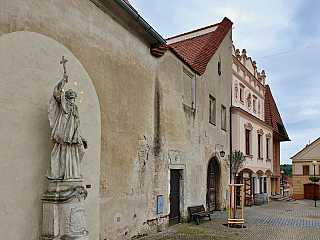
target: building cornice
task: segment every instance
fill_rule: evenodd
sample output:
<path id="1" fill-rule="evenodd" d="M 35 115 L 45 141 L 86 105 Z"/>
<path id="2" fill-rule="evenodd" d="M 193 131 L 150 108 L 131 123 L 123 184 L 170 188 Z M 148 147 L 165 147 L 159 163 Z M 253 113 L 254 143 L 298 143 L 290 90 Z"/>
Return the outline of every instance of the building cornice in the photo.
<path id="1" fill-rule="evenodd" d="M 241 116 L 245 118 L 249 121 L 254 122 L 259 125 L 264 127 L 266 129 L 273 133 L 273 127 L 267 124 L 267 123 L 256 117 L 250 113 L 239 107 L 232 107 L 232 114 L 236 114 L 237 113 Z"/>

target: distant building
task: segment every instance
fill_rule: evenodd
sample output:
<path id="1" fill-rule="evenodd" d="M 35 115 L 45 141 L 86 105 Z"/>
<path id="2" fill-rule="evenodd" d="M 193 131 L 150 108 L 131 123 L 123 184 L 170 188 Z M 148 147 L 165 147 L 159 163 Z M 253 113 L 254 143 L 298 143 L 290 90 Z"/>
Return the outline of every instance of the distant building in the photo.
<path id="1" fill-rule="evenodd" d="M 262 193 L 269 195 L 280 194 L 280 142 L 289 140 L 288 136 L 276 105 L 271 93 L 269 86 L 265 84 L 266 77 L 264 69 L 260 72 L 257 71 L 256 62 L 251 59 L 251 57 L 247 57 L 247 53 L 245 48 L 240 55 L 240 50 L 233 47 L 233 63 L 232 110 L 232 149 L 242 151 L 246 156 L 247 161 L 245 166 L 241 170 L 236 181 L 245 183 L 245 205 L 249 206 L 254 204 L 254 200 L 255 194 Z"/>
<path id="2" fill-rule="evenodd" d="M 314 183 L 310 181 L 310 177 L 314 176 L 314 168 L 315 170 L 315 174 L 318 178 L 320 175 L 320 137 L 310 144 L 307 144 L 305 148 L 304 148 L 292 157 L 291 156 L 292 162 L 293 190 L 293 195 L 295 199 L 314 199 Z M 316 186 L 316 191 L 319 200 L 319 181 Z M 313 160 L 317 162 L 316 166 L 312 165 Z"/>
<path id="3" fill-rule="evenodd" d="M 288 177 L 290 176 L 283 175 L 283 182 L 281 178 L 281 180 L 282 184 L 281 182 L 281 195 L 285 195 L 284 196 L 292 198 L 293 196 L 293 182 L 292 178 Z M 282 176 L 281 177 L 282 179 Z"/>

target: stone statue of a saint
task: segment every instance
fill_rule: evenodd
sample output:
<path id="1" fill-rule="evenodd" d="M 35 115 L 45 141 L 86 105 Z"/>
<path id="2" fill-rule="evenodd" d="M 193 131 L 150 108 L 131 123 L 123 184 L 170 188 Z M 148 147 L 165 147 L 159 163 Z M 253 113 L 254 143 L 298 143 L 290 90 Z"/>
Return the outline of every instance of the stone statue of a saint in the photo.
<path id="1" fill-rule="evenodd" d="M 88 145 L 87 141 L 81 136 L 78 108 L 75 102 L 77 95 L 77 93 L 71 89 L 64 92 L 64 87 L 67 82 L 68 84 L 68 76 L 65 70 L 63 78 L 54 89 L 52 97 L 50 101 L 50 105 L 48 113 L 50 124 L 51 129 L 52 127 L 51 138 L 54 143 L 54 146 L 51 155 L 51 162 L 46 175 L 49 180 L 62 180 L 79 179 L 83 177 L 80 174 L 80 166 L 85 150 Z"/>

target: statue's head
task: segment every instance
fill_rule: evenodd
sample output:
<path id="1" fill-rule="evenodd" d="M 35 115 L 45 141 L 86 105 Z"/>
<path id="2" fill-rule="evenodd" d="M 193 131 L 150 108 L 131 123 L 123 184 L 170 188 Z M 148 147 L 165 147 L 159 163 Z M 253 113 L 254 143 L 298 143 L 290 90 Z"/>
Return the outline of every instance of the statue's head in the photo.
<path id="1" fill-rule="evenodd" d="M 67 90 L 65 93 L 65 97 L 69 99 L 75 99 L 77 97 L 77 93 L 71 89 Z"/>

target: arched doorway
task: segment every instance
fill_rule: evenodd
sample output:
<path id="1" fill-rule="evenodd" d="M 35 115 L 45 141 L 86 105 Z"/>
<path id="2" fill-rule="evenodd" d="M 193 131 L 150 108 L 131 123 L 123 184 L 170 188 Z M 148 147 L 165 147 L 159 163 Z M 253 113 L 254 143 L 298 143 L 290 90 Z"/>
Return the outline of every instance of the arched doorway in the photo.
<path id="1" fill-rule="evenodd" d="M 208 211 L 218 210 L 217 209 L 218 197 L 220 178 L 220 165 L 216 158 L 214 156 L 210 161 L 208 166 L 207 177 L 207 197 L 206 195 L 207 203 L 207 207 Z"/>

